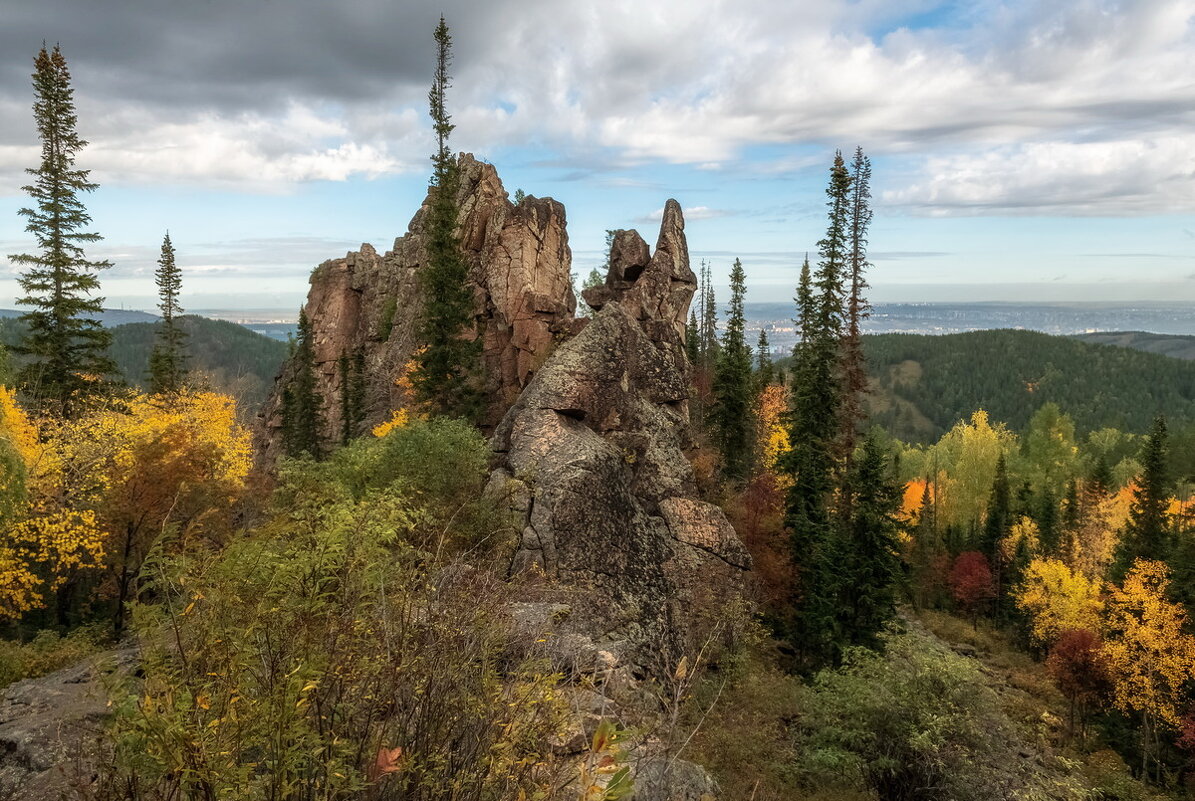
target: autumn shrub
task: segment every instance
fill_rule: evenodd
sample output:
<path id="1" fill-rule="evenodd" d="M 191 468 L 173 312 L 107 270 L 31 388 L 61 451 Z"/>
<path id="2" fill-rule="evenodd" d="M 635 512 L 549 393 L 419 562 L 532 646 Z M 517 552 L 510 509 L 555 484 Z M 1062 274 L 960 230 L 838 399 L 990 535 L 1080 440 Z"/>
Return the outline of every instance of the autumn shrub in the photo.
<path id="1" fill-rule="evenodd" d="M 1010 757 L 1011 731 L 1001 715 L 994 695 L 985 685 L 975 664 L 916 634 L 887 634 L 883 654 L 860 648 L 849 649 L 841 668 L 819 672 L 801 700 L 803 711 L 797 722 L 798 766 L 808 787 L 831 787 L 844 791 L 873 792 L 880 798 L 898 801 L 921 799 L 954 799 L 964 801 L 1007 798 L 1009 777 L 1000 770 Z"/>
<path id="2" fill-rule="evenodd" d="M 99 625 L 90 625 L 77 628 L 65 635 L 49 630 L 41 630 L 28 642 L 0 640 L 0 689 L 18 680 L 45 675 L 78 662 L 102 649 L 107 642 Z"/>
<path id="3" fill-rule="evenodd" d="M 398 488 L 360 488 L 359 496 L 334 482 L 315 487 L 310 472 L 297 468 L 299 483 L 281 489 L 277 516 L 257 535 L 233 542 L 221 553 L 192 552 L 147 562 L 146 580 L 153 582 L 158 602 L 135 610 L 145 678 L 117 692 L 114 751 L 99 797 L 152 801 L 177 798 L 251 800 L 372 798 L 409 800 L 534 798 L 552 788 L 560 770 L 547 744 L 568 708 L 557 692 L 558 677 L 536 661 L 513 654 L 505 585 L 488 573 L 460 564 L 441 567 L 407 539 L 427 510 Z"/>

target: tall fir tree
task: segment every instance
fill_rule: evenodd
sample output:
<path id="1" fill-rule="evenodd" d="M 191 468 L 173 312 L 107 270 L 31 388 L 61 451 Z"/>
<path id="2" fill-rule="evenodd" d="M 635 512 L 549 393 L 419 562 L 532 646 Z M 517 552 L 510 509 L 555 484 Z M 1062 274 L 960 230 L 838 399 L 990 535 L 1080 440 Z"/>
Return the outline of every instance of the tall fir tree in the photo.
<path id="1" fill-rule="evenodd" d="M 340 387 L 341 441 L 341 445 L 348 445 L 354 435 L 353 414 L 353 401 L 351 388 L 353 376 L 352 364 L 347 351 L 342 349 L 337 365 Z"/>
<path id="2" fill-rule="evenodd" d="M 323 456 L 323 411 L 322 398 L 316 386 L 314 345 L 310 323 L 304 308 L 300 310 L 294 349 L 291 360 L 293 367 L 292 377 L 283 394 L 282 425 L 284 446 L 287 456 L 296 457 L 306 454 L 318 460 Z"/>
<path id="3" fill-rule="evenodd" d="M 179 325 L 177 318 L 184 311 L 178 301 L 182 283 L 181 270 L 177 265 L 175 251 L 168 232 L 164 236 L 155 276 L 159 297 L 159 308 L 162 319 L 157 332 L 157 341 L 149 357 L 149 383 L 151 392 L 158 394 L 175 394 L 183 388 L 187 374 L 185 349 L 186 333 Z"/>
<path id="4" fill-rule="evenodd" d="M 1168 516 L 1170 482 L 1168 451 L 1168 431 L 1165 419 L 1160 414 L 1155 420 L 1141 455 L 1142 473 L 1137 479 L 1128 521 L 1113 568 L 1113 578 L 1119 582 L 1137 559 L 1165 561 L 1171 553 L 1171 533 Z"/>
<path id="5" fill-rule="evenodd" d="M 850 176 L 840 152 L 835 157 L 827 190 L 828 224 L 826 237 L 819 241 L 819 263 L 812 276 L 804 266 L 798 293 L 798 323 L 802 335 L 792 381 L 791 405 L 788 417 L 790 449 L 783 462 L 791 482 L 786 498 L 785 525 L 789 533 L 794 563 L 800 566 L 800 597 L 791 638 L 807 669 L 837 660 L 844 643 L 839 604 L 842 577 L 839 569 L 846 547 L 832 509 L 839 476 L 841 388 L 839 364 L 840 342 L 843 334 L 844 280 L 847 271 Z"/>
<path id="6" fill-rule="evenodd" d="M 745 272 L 740 260 L 736 258 L 730 276 L 730 299 L 726 327 L 716 365 L 713 390 L 716 399 L 713 415 L 716 442 L 722 457 L 723 474 L 733 481 L 741 481 L 749 474 L 752 449 L 751 434 L 754 429 L 752 410 L 754 395 L 752 380 L 752 354 L 745 341 L 745 324 L 743 303 L 745 294 Z"/>
<path id="7" fill-rule="evenodd" d="M 437 140 L 437 150 L 433 157 L 432 193 L 426 217 L 427 261 L 420 274 L 423 302 L 422 337 L 425 347 L 419 352 L 413 383 L 419 398 L 436 413 L 473 420 L 479 416 L 483 402 L 480 359 L 481 338 L 476 335 L 472 293 L 468 281 L 468 269 L 456 236 L 458 210 L 455 198 L 459 182 L 457 166 L 448 147 L 449 138 L 454 126 L 445 104 L 447 90 L 451 84 L 450 73 L 452 38 L 442 15 L 434 35 L 437 46 L 437 59 L 432 87 L 429 92 L 429 109 Z"/>
<path id="8" fill-rule="evenodd" d="M 686 327 L 686 338 L 685 345 L 687 358 L 691 367 L 696 367 L 700 358 L 700 329 L 695 310 L 691 310 L 689 322 Z"/>
<path id="9" fill-rule="evenodd" d="M 849 484 L 855 494 L 847 534 L 847 547 L 843 549 L 845 560 L 842 566 L 841 630 L 845 643 L 875 648 L 879 643 L 879 635 L 895 614 L 896 588 L 901 572 L 899 511 L 903 492 L 877 434 L 873 431 L 864 438 L 859 459 L 850 466 L 854 474 Z"/>
<path id="10" fill-rule="evenodd" d="M 850 169 L 851 176 L 847 206 L 847 255 L 846 262 L 848 277 L 845 330 L 841 349 L 843 393 L 841 408 L 841 454 L 847 465 L 845 472 L 850 475 L 849 466 L 854 454 L 860 425 L 865 417 L 863 400 L 868 388 L 868 383 L 863 350 L 861 322 L 869 316 L 871 307 L 866 298 L 866 271 L 869 266 L 867 257 L 868 231 L 873 215 L 870 205 L 870 189 L 871 165 L 861 148 L 857 148 Z"/>
<path id="11" fill-rule="evenodd" d="M 16 303 L 32 308 L 21 317 L 28 331 L 16 352 L 31 357 L 18 376 L 26 393 L 38 409 L 70 416 L 78 397 L 94 391 L 102 377 L 116 370 L 107 352 L 112 336 L 95 317 L 104 309 L 97 272 L 111 266 L 109 262 L 86 259 L 83 245 L 101 240 L 101 235 L 86 230 L 92 220 L 78 196 L 94 191 L 99 185 L 89 180 L 89 171 L 75 168 L 76 155 L 88 144 L 76 133 L 77 120 L 69 71 L 58 46 L 48 52 L 44 45 L 34 60 L 33 86 L 35 91 L 34 117 L 41 144 L 41 165 L 25 170 L 36 179 L 23 189 L 35 202 L 36 208 L 21 208 L 18 213 L 27 219 L 26 229 L 38 242 L 39 253 L 9 255 L 10 262 L 23 268 L 18 282 L 24 294 Z"/>

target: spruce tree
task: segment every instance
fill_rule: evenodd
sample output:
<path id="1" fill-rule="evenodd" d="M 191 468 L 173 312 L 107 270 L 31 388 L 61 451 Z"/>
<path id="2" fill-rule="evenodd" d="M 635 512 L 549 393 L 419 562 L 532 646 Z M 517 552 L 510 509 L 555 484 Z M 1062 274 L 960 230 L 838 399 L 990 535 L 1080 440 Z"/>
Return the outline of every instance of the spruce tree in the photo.
<path id="1" fill-rule="evenodd" d="M 1113 576 L 1116 581 L 1122 579 L 1137 558 L 1165 561 L 1170 553 L 1170 532 L 1167 513 L 1169 502 L 1168 432 L 1164 417 L 1158 415 L 1141 454 L 1142 474 L 1138 477 L 1128 522 L 1114 566 Z"/>
<path id="2" fill-rule="evenodd" d="M 36 202 L 36 208 L 21 208 L 18 213 L 27 219 L 26 230 L 36 237 L 39 253 L 9 255 L 10 262 L 24 268 L 18 281 L 24 294 L 16 303 L 33 308 L 20 317 L 28 331 L 17 352 L 31 358 L 18 375 L 26 393 L 38 408 L 70 416 L 77 396 L 94 391 L 100 378 L 116 370 L 107 352 L 112 337 L 96 318 L 103 310 L 103 298 L 95 294 L 101 286 L 96 272 L 111 266 L 109 262 L 86 259 L 83 245 L 101 240 L 101 235 L 84 230 L 92 221 L 78 195 L 94 191 L 98 185 L 89 180 L 89 170 L 75 169 L 75 158 L 88 142 L 79 137 L 69 70 L 58 46 L 48 53 L 44 45 L 35 59 L 33 112 L 42 147 L 40 167 L 26 170 L 36 180 L 22 189 Z"/>
<path id="3" fill-rule="evenodd" d="M 459 181 L 457 166 L 448 147 L 449 137 L 454 127 L 445 105 L 446 91 L 450 85 L 451 35 L 442 16 L 434 34 L 437 47 L 437 60 L 433 83 L 428 95 L 430 112 L 437 140 L 437 150 L 433 157 L 432 193 L 426 216 L 427 261 L 420 274 L 423 301 L 422 336 L 425 347 L 419 352 L 413 382 L 420 399 L 438 413 L 473 420 L 479 416 L 483 400 L 480 388 L 480 363 L 481 339 L 474 329 L 473 295 L 468 280 L 468 268 L 456 236 L 458 210 L 455 199 Z"/>
<path id="4" fill-rule="evenodd" d="M 875 431 L 864 438 L 859 460 L 852 465 L 853 476 L 850 485 L 855 493 L 849 525 L 847 546 L 843 550 L 845 560 L 841 567 L 842 598 L 840 603 L 842 636 L 846 643 L 874 648 L 879 644 L 879 635 L 895 614 L 896 586 L 901 574 L 898 514 L 902 498 L 902 488 L 895 478 L 888 458 Z"/>
<path id="5" fill-rule="evenodd" d="M 285 451 L 288 456 L 295 457 L 305 454 L 317 459 L 321 458 L 323 451 L 322 434 L 323 416 L 322 399 L 316 385 L 314 345 L 310 323 L 303 307 L 300 311 L 296 339 L 291 361 L 293 368 L 292 378 L 283 394 L 282 425 Z"/>
<path id="6" fill-rule="evenodd" d="M 695 310 L 691 310 L 690 317 L 686 330 L 686 355 L 689 361 L 690 367 L 696 367 L 700 358 L 700 330 Z"/>
<path id="7" fill-rule="evenodd" d="M 753 430 L 752 409 L 754 394 L 752 386 L 752 355 L 745 341 L 745 325 L 743 303 L 745 292 L 745 273 L 740 260 L 736 258 L 730 276 L 731 295 L 726 326 L 716 367 L 713 386 L 716 402 L 713 413 L 716 442 L 722 455 L 722 466 L 725 476 L 736 481 L 744 479 L 750 470 L 751 434 Z"/>
<path id="8" fill-rule="evenodd" d="M 757 344 L 758 376 L 758 387 L 760 391 L 774 383 L 776 377 L 771 355 L 771 351 L 766 329 L 761 328 Z"/>
<path id="9" fill-rule="evenodd" d="M 868 389 L 868 384 L 863 352 L 861 322 L 869 316 L 870 306 L 864 294 L 867 285 L 865 273 L 869 265 L 867 258 L 867 233 L 873 216 L 870 206 L 870 187 L 871 165 L 861 148 L 857 148 L 852 162 L 847 214 L 847 254 L 846 263 L 849 283 L 846 306 L 846 327 L 841 350 L 843 391 L 841 410 L 841 453 L 848 467 L 853 457 L 860 423 L 864 420 L 863 399 Z"/>
<path id="10" fill-rule="evenodd" d="M 157 342 L 151 352 L 149 360 L 149 381 L 151 393 L 160 394 L 171 394 L 179 392 L 183 387 L 186 378 L 185 351 L 186 333 L 179 327 L 177 317 L 184 311 L 178 301 L 181 285 L 181 270 L 176 264 L 174 248 L 167 231 L 162 244 L 155 279 L 159 294 L 159 307 L 162 319 L 157 332 Z"/>
<path id="11" fill-rule="evenodd" d="M 851 179 L 839 151 L 835 158 L 827 190 L 828 224 L 826 236 L 818 243 L 820 259 L 815 273 L 804 267 L 798 292 L 798 322 L 802 336 L 792 382 L 792 396 L 789 418 L 790 449 L 783 464 L 792 481 L 786 497 L 785 525 L 790 534 L 794 563 L 800 566 L 800 598 L 792 634 L 794 647 L 802 653 L 807 668 L 836 660 L 844 643 L 839 604 L 842 577 L 839 569 L 846 547 L 839 522 L 851 519 L 850 501 L 840 504 L 837 521 L 832 509 L 839 476 L 841 389 L 839 365 L 840 342 L 843 334 L 844 278 L 847 273 L 849 195 Z"/>

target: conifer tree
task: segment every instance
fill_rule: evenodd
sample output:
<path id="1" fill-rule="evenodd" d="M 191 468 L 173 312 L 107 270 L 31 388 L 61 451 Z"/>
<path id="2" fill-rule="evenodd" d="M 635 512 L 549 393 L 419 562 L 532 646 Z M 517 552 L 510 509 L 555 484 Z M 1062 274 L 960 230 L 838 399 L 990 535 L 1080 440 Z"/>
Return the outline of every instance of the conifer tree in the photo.
<path id="1" fill-rule="evenodd" d="M 179 327 L 177 317 L 184 311 L 178 301 L 181 285 L 181 270 L 176 264 L 174 247 L 167 232 L 163 240 L 158 266 L 155 272 L 155 280 L 159 294 L 159 307 L 162 319 L 157 332 L 157 342 L 151 352 L 149 360 L 149 380 L 151 392 L 158 394 L 171 394 L 179 392 L 183 387 L 186 378 L 185 347 L 186 333 Z"/>
<path id="2" fill-rule="evenodd" d="M 690 367 L 696 367 L 700 358 L 700 330 L 695 310 L 691 310 L 690 317 L 686 330 L 686 355 L 689 361 Z"/>
<path id="3" fill-rule="evenodd" d="M 722 456 L 724 475 L 733 480 L 743 480 L 750 469 L 751 433 L 754 429 L 751 410 L 754 397 L 752 382 L 752 359 L 750 350 L 745 341 L 745 325 L 743 303 L 745 292 L 745 274 L 740 259 L 735 259 L 730 276 L 731 294 L 727 322 L 715 371 L 714 388 L 716 403 L 713 412 L 716 441 Z"/>
<path id="4" fill-rule="evenodd" d="M 845 560 L 841 566 L 843 595 L 840 603 L 842 638 L 849 643 L 873 648 L 878 645 L 880 632 L 895 613 L 895 588 L 900 576 L 900 553 L 898 513 L 903 491 L 894 477 L 891 465 L 874 430 L 863 441 L 859 460 L 851 466 L 854 474 L 850 485 L 855 493 L 849 525 L 847 547 L 843 549 Z M 923 503 L 928 500 L 923 493 Z"/>
<path id="5" fill-rule="evenodd" d="M 316 459 L 321 458 L 323 452 L 322 441 L 323 410 L 321 397 L 316 386 L 314 347 L 310 323 L 304 308 L 300 309 L 296 339 L 291 362 L 293 366 L 292 378 L 283 394 L 282 425 L 285 452 L 288 456 L 295 457 L 306 454 Z"/>
<path id="6" fill-rule="evenodd" d="M 708 262 L 703 260 L 701 264 L 702 310 L 701 322 L 702 330 L 701 340 L 702 354 L 702 367 L 706 369 L 712 369 L 716 362 L 719 350 L 718 331 L 718 319 L 715 295 L 712 284 L 711 268 Z"/>
<path id="7" fill-rule="evenodd" d="M 426 218 L 427 262 L 420 275 L 423 300 L 422 337 L 426 347 L 418 354 L 413 382 L 420 399 L 438 413 L 473 420 L 480 414 L 482 398 L 480 387 L 480 356 L 481 340 L 474 329 L 473 295 L 468 283 L 468 269 L 455 233 L 458 212 L 455 199 L 459 181 L 456 164 L 448 147 L 448 139 L 454 127 L 445 104 L 446 89 L 450 86 L 451 34 L 442 15 L 434 35 L 437 46 L 437 60 L 433 83 L 428 95 L 430 112 L 437 140 L 437 150 L 433 157 L 432 193 Z"/>
<path id="8" fill-rule="evenodd" d="M 33 308 L 21 317 L 29 332 L 16 351 L 31 358 L 18 376 L 25 390 L 37 406 L 69 416 L 76 396 L 93 391 L 99 378 L 116 370 L 107 352 L 112 336 L 94 316 L 103 311 L 97 272 L 110 266 L 109 262 L 86 259 L 83 244 L 99 241 L 102 236 L 85 230 L 91 219 L 78 195 L 94 191 L 98 185 L 89 180 L 89 171 L 75 168 L 75 158 L 88 142 L 79 137 L 70 74 L 58 46 L 48 52 L 44 45 L 35 59 L 33 82 L 35 91 L 34 116 L 42 146 L 40 167 L 25 170 L 36 179 L 23 189 L 35 202 L 36 208 L 21 208 L 18 213 L 27 219 L 26 228 L 38 241 L 39 253 L 9 255 L 10 262 L 24 268 L 18 281 L 24 294 L 16 303 Z"/>
<path id="9" fill-rule="evenodd" d="M 1004 454 L 1000 453 L 997 460 L 996 469 L 990 494 L 984 526 L 983 538 L 980 544 L 982 552 L 995 564 L 997 560 L 999 544 L 1008 534 L 1012 525 L 1012 504 L 1011 491 Z"/>
<path id="10" fill-rule="evenodd" d="M 871 165 L 861 148 L 857 148 L 852 162 L 847 214 L 847 254 L 846 263 L 849 281 L 846 306 L 846 327 L 841 350 L 843 391 L 841 411 L 841 452 L 848 466 L 853 457 L 859 426 L 864 418 L 863 399 L 868 387 L 862 344 L 861 322 L 870 315 L 870 306 L 864 294 L 867 284 L 865 273 L 869 265 L 867 258 L 867 233 L 873 216 L 870 206 L 870 187 Z"/>
<path id="11" fill-rule="evenodd" d="M 1164 561 L 1169 557 L 1171 541 L 1167 515 L 1169 500 L 1168 432 L 1164 417 L 1158 415 L 1141 454 L 1142 474 L 1138 477 L 1128 522 L 1114 566 L 1113 576 L 1117 581 L 1126 574 L 1136 559 Z"/>
<path id="12" fill-rule="evenodd" d="M 775 382 L 775 371 L 771 356 L 771 351 L 766 329 L 761 328 L 757 344 L 758 374 L 758 383 L 760 391 Z"/>
<path id="13" fill-rule="evenodd" d="M 839 472 L 841 389 L 839 366 L 840 343 L 843 331 L 844 283 L 847 267 L 848 224 L 850 177 L 840 152 L 835 157 L 827 190 L 828 224 L 826 236 L 818 243 L 820 259 L 814 274 L 804 267 L 798 292 L 798 324 L 803 334 L 794 371 L 789 424 L 790 449 L 783 464 L 792 481 L 786 497 L 785 525 L 790 534 L 794 562 L 800 566 L 801 597 L 795 617 L 794 644 L 810 667 L 836 660 L 844 643 L 839 617 L 840 570 L 845 544 L 837 522 L 851 518 L 849 502 L 839 508 L 839 521 L 835 520 L 832 509 Z"/>

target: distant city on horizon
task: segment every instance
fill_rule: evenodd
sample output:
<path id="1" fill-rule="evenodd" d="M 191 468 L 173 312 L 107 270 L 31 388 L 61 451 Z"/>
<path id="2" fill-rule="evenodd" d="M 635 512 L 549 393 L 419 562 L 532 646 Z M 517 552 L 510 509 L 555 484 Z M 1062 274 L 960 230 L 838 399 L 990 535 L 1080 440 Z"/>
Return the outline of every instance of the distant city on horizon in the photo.
<path id="1" fill-rule="evenodd" d="M 1105 332 L 1141 331 L 1166 335 L 1195 336 L 1195 303 L 1142 301 L 1117 304 L 1109 302 L 951 302 L 923 301 L 919 302 L 877 303 L 863 326 L 867 334 L 896 333 L 942 335 L 993 329 L 1022 329 L 1057 335 L 1072 335 Z M 762 328 L 767 331 L 772 353 L 777 356 L 788 355 L 796 341 L 792 302 L 744 303 L 749 342 L 755 343 Z M 253 309 L 197 308 L 187 310 L 200 316 L 237 323 L 269 337 L 284 341 L 296 331 L 297 307 L 278 306 Z M 104 321 L 110 325 L 157 320 L 156 314 L 138 309 L 112 308 L 105 311 Z M 13 317 L 23 312 L 14 309 L 0 309 L 0 317 Z"/>

